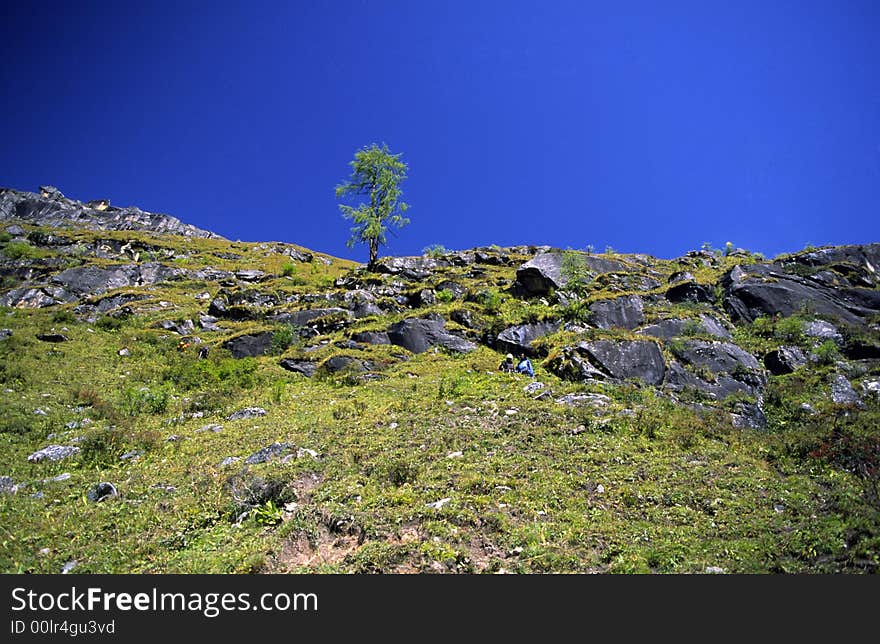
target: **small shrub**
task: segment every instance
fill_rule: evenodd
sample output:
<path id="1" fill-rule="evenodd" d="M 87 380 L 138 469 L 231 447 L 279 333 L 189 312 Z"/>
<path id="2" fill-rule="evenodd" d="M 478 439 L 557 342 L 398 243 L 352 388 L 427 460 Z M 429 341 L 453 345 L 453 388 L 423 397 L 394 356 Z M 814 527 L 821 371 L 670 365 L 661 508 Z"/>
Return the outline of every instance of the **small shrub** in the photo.
<path id="1" fill-rule="evenodd" d="M 698 335 L 702 333 L 703 329 L 699 321 L 695 319 L 688 319 L 684 324 L 680 333 L 684 336 L 693 336 Z"/>
<path id="2" fill-rule="evenodd" d="M 116 463 L 122 454 L 133 449 L 149 450 L 155 448 L 159 443 L 160 439 L 158 433 L 151 431 L 133 431 L 126 426 L 109 425 L 111 426 L 98 428 L 87 433 L 80 445 L 81 449 L 80 458 L 83 463 L 98 466 L 105 466 Z"/>
<path id="3" fill-rule="evenodd" d="M 27 370 L 15 363 L 9 362 L 5 360 L 0 361 L 0 383 L 8 385 L 24 385 L 27 381 Z"/>
<path id="4" fill-rule="evenodd" d="M 61 310 L 54 312 L 51 318 L 52 322 L 58 324 L 71 324 L 77 322 L 77 318 L 73 314 L 73 313 L 67 310 Z"/>
<path id="5" fill-rule="evenodd" d="M 494 313 L 499 311 L 503 300 L 502 296 L 497 290 L 489 289 L 478 294 L 477 298 L 478 302 L 488 311 L 486 312 Z"/>
<path id="6" fill-rule="evenodd" d="M 734 244 L 732 242 L 728 241 L 725 245 L 724 250 L 724 256 L 728 256 L 732 253 L 735 248 Z"/>
<path id="7" fill-rule="evenodd" d="M 297 274 L 297 269 L 296 265 L 292 262 L 287 262 L 282 266 L 281 271 L 282 276 L 289 277 L 293 276 Z"/>
<path id="8" fill-rule="evenodd" d="M 122 391 L 119 403 L 119 409 L 126 416 L 133 417 L 145 413 L 153 415 L 164 413 L 167 409 L 170 396 L 169 390 L 162 388 L 151 389 L 146 387 L 137 388 L 130 387 Z"/>
<path id="9" fill-rule="evenodd" d="M 11 234 L 5 231 L 0 231 L 0 243 L 7 243 L 13 238 Z"/>
<path id="10" fill-rule="evenodd" d="M 449 303 L 455 300 L 455 296 L 453 292 L 447 289 L 440 289 L 436 294 L 436 298 L 439 302 L 444 303 Z"/>
<path id="11" fill-rule="evenodd" d="M 424 256 L 435 258 L 439 258 L 443 256 L 449 252 L 443 245 L 439 244 L 434 244 L 424 248 L 422 252 Z"/>
<path id="12" fill-rule="evenodd" d="M 765 337 L 770 337 L 773 332 L 773 321 L 770 317 L 762 316 L 757 318 L 752 322 L 751 329 L 756 334 Z"/>
<path id="13" fill-rule="evenodd" d="M 41 428 L 42 424 L 41 417 L 29 414 L 22 410 L 12 411 L 8 410 L 2 415 L 0 415 L 0 434 L 11 434 L 24 435 Z"/>
<path id="14" fill-rule="evenodd" d="M 9 242 L 3 249 L 4 254 L 11 259 L 33 259 L 41 256 L 42 254 L 38 249 L 33 247 L 26 242 Z"/>
<path id="15" fill-rule="evenodd" d="M 118 331 L 124 326 L 124 319 L 121 317 L 117 317 L 105 315 L 98 319 L 95 325 L 98 329 L 109 332 Z"/>
<path id="16" fill-rule="evenodd" d="M 577 293 L 582 293 L 591 276 L 583 255 L 580 252 L 569 249 L 563 252 L 560 270 L 562 277 L 566 279 L 566 288 Z"/>
<path id="17" fill-rule="evenodd" d="M 774 335 L 778 340 L 797 344 L 804 342 L 804 321 L 798 317 L 792 316 L 779 320 L 776 324 Z"/>
<path id="18" fill-rule="evenodd" d="M 387 461 L 381 469 L 381 473 L 384 479 L 396 487 L 415 481 L 418 475 L 418 467 L 414 463 L 402 458 L 397 458 Z"/>
<path id="19" fill-rule="evenodd" d="M 282 354 L 288 347 L 292 345 L 296 337 L 293 330 L 288 324 L 277 329 L 273 334 L 271 344 L 271 352 L 275 354 Z"/>
<path id="20" fill-rule="evenodd" d="M 610 256 L 615 254 L 616 253 L 615 249 L 611 246 L 607 245 L 605 249 L 605 254 Z"/>
<path id="21" fill-rule="evenodd" d="M 270 499 L 254 509 L 253 514 L 255 520 L 259 525 L 272 526 L 279 524 L 283 519 L 283 513 L 282 508 L 277 505 L 273 499 Z"/>
<path id="22" fill-rule="evenodd" d="M 841 355 L 837 345 L 834 341 L 829 339 L 816 348 L 815 353 L 819 363 L 823 365 L 830 365 L 840 359 Z"/>

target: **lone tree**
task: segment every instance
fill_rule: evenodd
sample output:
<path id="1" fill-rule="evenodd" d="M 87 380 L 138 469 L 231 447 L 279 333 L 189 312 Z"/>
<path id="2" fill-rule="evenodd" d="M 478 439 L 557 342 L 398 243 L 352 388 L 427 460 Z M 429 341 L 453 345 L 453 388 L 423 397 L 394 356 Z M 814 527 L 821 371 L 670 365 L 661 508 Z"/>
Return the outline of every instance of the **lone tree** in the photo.
<path id="1" fill-rule="evenodd" d="M 347 245 L 352 248 L 357 242 L 366 242 L 369 247 L 369 270 L 374 269 L 380 244 L 387 244 L 386 234 L 390 225 L 401 228 L 410 222 L 403 215 L 410 205 L 398 201 L 402 194 L 400 184 L 406 177 L 407 165 L 399 159 L 400 154 L 393 155 L 384 143 L 380 149 L 375 143 L 356 152 L 354 160 L 350 162 L 352 173 L 348 181 L 337 186 L 335 190 L 337 199 L 350 198 L 357 200 L 357 196 L 369 196 L 369 203 L 362 202 L 355 206 L 340 203 L 340 209 L 344 217 L 354 222 Z"/>

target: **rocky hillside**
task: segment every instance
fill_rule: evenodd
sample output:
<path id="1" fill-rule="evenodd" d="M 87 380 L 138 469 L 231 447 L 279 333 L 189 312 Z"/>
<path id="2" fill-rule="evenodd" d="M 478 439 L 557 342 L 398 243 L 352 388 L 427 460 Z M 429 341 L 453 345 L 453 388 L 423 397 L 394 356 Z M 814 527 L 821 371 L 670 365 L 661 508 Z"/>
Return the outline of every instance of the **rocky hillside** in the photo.
<path id="1" fill-rule="evenodd" d="M 67 198 L 54 186 L 41 186 L 39 194 L 0 187 L 0 222 L 17 220 L 50 227 L 78 227 L 94 230 L 141 230 L 168 233 L 191 237 L 222 238 L 214 233 L 183 223 L 178 219 L 169 215 L 147 212 L 135 207 L 116 207 L 106 199 L 98 199 L 84 203 Z"/>
<path id="2" fill-rule="evenodd" d="M 0 190 L 0 339 L 3 418 L 0 427 L 0 504 L 4 536 L 0 565 L 4 572 L 276 572 L 309 570 L 323 572 L 877 572 L 880 554 L 880 244 L 810 249 L 768 260 L 743 250 L 701 250 L 668 261 L 644 255 L 597 254 L 540 247 L 486 248 L 381 259 L 376 271 L 289 244 L 231 242 L 163 215 L 68 200 L 47 187 L 41 195 Z M 498 364 L 507 352 L 530 355 L 537 376 L 501 373 Z"/>

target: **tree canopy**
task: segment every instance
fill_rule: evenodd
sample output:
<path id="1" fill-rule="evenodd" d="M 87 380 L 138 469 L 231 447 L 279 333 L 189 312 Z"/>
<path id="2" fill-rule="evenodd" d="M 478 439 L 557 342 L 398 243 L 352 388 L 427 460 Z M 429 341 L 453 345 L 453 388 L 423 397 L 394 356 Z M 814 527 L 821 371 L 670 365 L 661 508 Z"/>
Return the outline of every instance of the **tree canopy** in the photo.
<path id="1" fill-rule="evenodd" d="M 410 206 L 399 200 L 402 195 L 400 184 L 407 176 L 408 165 L 400 160 L 400 154 L 392 154 L 385 143 L 380 147 L 375 143 L 356 152 L 354 160 L 350 162 L 352 173 L 348 181 L 337 186 L 335 190 L 337 199 L 347 199 L 358 202 L 360 197 L 368 197 L 368 201 L 361 201 L 356 205 L 343 203 L 339 205 L 343 216 L 354 223 L 347 245 L 352 248 L 356 243 L 367 243 L 369 248 L 369 268 L 374 268 L 377 259 L 379 246 L 387 244 L 387 233 L 391 225 L 402 229 L 410 220 L 403 216 Z"/>

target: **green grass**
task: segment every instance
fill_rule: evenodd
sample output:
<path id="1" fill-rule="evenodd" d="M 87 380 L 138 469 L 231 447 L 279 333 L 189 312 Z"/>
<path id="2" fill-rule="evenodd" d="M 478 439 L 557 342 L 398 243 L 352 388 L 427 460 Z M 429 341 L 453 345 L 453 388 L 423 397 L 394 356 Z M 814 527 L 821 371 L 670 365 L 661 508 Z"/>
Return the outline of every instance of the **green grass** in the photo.
<path id="1" fill-rule="evenodd" d="M 177 349 L 178 336 L 155 326 L 161 319 L 193 319 L 208 306 L 192 297 L 199 291 L 217 292 L 215 283 L 180 282 L 125 290 L 150 296 L 130 304 L 136 313 L 125 320 L 106 315 L 91 325 L 65 308 L 1 310 L 0 317 L 13 336 L 0 342 L 0 473 L 26 485 L 14 495 L 0 493 L 0 572 L 57 574 L 67 561 L 77 561 L 76 572 L 106 573 L 397 572 L 516 572 L 701 573 L 711 566 L 733 573 L 800 572 L 876 572 L 880 554 L 880 516 L 869 475 L 880 421 L 876 403 L 845 415 L 823 396 L 837 354 L 822 348 L 821 363 L 771 380 L 764 398 L 770 428 L 764 432 L 735 429 L 725 410 L 699 412 L 638 385 L 577 384 L 559 380 L 536 359 L 537 377 L 554 395 L 537 401 L 523 390 L 529 379 L 497 372 L 498 353 L 484 347 L 466 356 L 432 351 L 417 355 L 387 344 L 350 349 L 338 347 L 354 330 L 378 330 L 403 317 L 453 310 L 454 301 L 362 320 L 299 344 L 289 329 L 277 329 L 273 355 L 235 360 L 220 346 L 228 337 L 266 327 L 257 322 L 224 322 L 227 332 L 199 334 L 211 349 L 207 360 Z M 285 295 L 334 292 L 333 281 L 354 267 L 341 260 L 291 265 L 289 257 L 267 245 L 102 232 L 101 237 L 135 238 L 189 257 L 186 267 L 258 268 L 273 277 L 255 287 Z M 563 317 L 559 304 L 513 298 L 498 282 L 512 283 L 515 267 L 487 266 L 485 275 L 467 278 L 467 268 L 449 266 L 430 279 L 458 279 L 476 296 L 470 304 L 488 327 Z M 341 353 L 382 365 L 379 381 L 346 377 L 306 378 L 283 370 L 276 362 L 281 354 L 320 361 Z M 738 328 L 737 341 L 754 350 L 800 340 L 793 321 Z M 627 330 L 591 330 L 584 334 L 561 331 L 540 344 L 549 353 L 584 337 L 638 338 Z M 50 443 L 79 445 L 80 454 L 58 463 L 29 463 L 26 456 Z M 569 407 L 553 402 L 562 394 L 588 391 L 607 394 L 612 400 L 606 408 Z M 262 464 L 245 466 L 244 458 L 275 442 L 293 445 L 284 455 Z M 115 483 L 120 496 L 96 504 L 86 500 L 87 491 L 101 480 Z M 704 309 L 659 305 L 648 314 L 693 317 Z M 37 340 L 34 334 L 63 328 L 70 341 L 53 346 Z M 248 406 L 264 407 L 266 416 L 229 422 L 228 414 Z M 697 279 L 715 278 L 738 259 L 722 256 Z M 680 269 L 672 261 L 656 260 L 661 275 Z M 237 253 L 242 259 L 216 259 L 216 253 Z M 606 290 L 594 290 L 585 300 L 608 296 Z M 85 243 L 88 232 L 64 232 Z M 390 284 L 395 276 L 366 276 Z M 47 480 L 68 472 L 66 481 Z"/>

